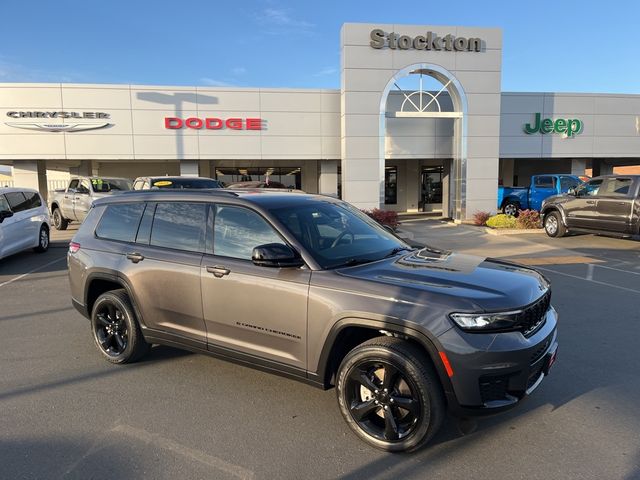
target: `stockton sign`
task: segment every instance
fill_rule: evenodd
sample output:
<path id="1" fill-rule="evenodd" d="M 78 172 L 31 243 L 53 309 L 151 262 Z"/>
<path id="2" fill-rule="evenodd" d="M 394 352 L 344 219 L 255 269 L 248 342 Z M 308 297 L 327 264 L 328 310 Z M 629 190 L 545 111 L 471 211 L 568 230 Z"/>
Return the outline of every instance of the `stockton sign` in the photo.
<path id="1" fill-rule="evenodd" d="M 381 49 L 386 46 L 391 49 L 396 49 L 407 50 L 411 49 L 433 51 L 459 51 L 480 52 L 482 47 L 482 39 L 475 37 L 459 37 L 449 34 L 442 37 L 430 31 L 424 34 L 413 37 L 406 35 L 400 35 L 394 32 L 387 33 L 380 29 L 375 29 L 370 32 L 370 47 L 377 49 Z"/>
<path id="2" fill-rule="evenodd" d="M 536 113 L 534 123 L 529 123 L 524 125 L 523 129 L 526 134 L 537 134 L 535 133 L 547 134 L 551 133 L 564 135 L 565 137 L 570 138 L 583 132 L 583 122 L 578 119 L 564 119 L 560 118 L 556 119 L 546 118 L 542 119 L 541 113 Z"/>
<path id="3" fill-rule="evenodd" d="M 225 119 L 213 117 L 204 118 L 192 117 L 184 119 L 177 117 L 165 117 L 164 122 L 166 129 L 178 129 L 187 128 L 199 130 L 201 129 L 218 130 L 222 129 L 241 130 L 262 130 L 262 118 L 229 118 Z"/>
<path id="4" fill-rule="evenodd" d="M 106 127 L 112 124 L 108 122 L 94 122 L 68 123 L 68 120 L 105 120 L 110 118 L 110 113 L 87 111 L 80 112 L 70 111 L 9 111 L 6 115 L 13 119 L 19 119 L 54 120 L 54 122 L 5 122 L 9 127 L 31 130 L 53 132 L 73 132 L 97 129 Z"/>

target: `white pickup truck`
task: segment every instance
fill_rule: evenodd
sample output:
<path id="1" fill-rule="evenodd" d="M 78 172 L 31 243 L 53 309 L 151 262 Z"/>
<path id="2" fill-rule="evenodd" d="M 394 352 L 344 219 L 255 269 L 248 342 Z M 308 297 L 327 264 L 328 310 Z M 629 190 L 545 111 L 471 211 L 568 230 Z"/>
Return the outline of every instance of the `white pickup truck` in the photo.
<path id="1" fill-rule="evenodd" d="M 82 222 L 88 213 L 95 199 L 121 192 L 131 190 L 132 183 L 129 179 L 121 178 L 115 178 L 95 177 L 72 177 L 66 189 L 56 190 L 49 197 L 50 211 L 52 215 L 54 227 L 58 230 L 65 230 L 71 221 L 75 221 Z"/>

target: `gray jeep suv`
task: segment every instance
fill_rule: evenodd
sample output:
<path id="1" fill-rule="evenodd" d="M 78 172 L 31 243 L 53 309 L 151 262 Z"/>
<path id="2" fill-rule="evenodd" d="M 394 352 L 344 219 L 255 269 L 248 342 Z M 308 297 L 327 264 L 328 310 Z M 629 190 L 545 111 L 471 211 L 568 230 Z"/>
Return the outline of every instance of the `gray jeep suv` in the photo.
<path id="1" fill-rule="evenodd" d="M 154 344 L 163 344 L 205 353 L 294 378 L 325 389 L 335 385 L 341 414 L 356 434 L 369 444 L 390 451 L 415 450 L 428 441 L 442 424 L 446 409 L 465 415 L 497 412 L 514 406 L 538 386 L 554 361 L 557 347 L 556 312 L 551 306 L 549 283 L 537 271 L 515 264 L 428 248 L 414 249 L 349 204 L 332 198 L 301 193 L 215 190 L 132 192 L 97 201 L 70 244 L 68 259 L 73 305 L 90 320 L 96 347 L 108 361 L 119 364 L 136 361 Z"/>

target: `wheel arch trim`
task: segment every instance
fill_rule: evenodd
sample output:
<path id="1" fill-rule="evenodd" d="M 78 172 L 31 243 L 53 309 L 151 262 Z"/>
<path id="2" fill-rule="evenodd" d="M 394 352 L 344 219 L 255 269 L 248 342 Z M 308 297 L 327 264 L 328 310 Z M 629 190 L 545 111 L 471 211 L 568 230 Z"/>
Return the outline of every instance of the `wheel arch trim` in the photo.
<path id="1" fill-rule="evenodd" d="M 404 336 L 414 341 L 423 348 L 430 359 L 436 371 L 441 384 L 447 397 L 455 391 L 440 357 L 437 340 L 427 333 L 398 322 L 398 319 L 381 318 L 375 319 L 371 317 L 359 316 L 342 317 L 331 328 L 325 339 L 320 355 L 315 376 L 324 383 L 326 389 L 329 385 L 329 377 L 332 358 L 331 354 L 341 332 L 350 327 L 361 328 L 398 334 Z"/>

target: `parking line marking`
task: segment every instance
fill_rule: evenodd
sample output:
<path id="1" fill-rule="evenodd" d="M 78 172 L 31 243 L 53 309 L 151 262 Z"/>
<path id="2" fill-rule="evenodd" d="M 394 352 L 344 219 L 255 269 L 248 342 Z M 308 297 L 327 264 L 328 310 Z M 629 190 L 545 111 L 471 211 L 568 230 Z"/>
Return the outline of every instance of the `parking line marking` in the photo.
<path id="1" fill-rule="evenodd" d="M 587 264 L 600 263 L 605 261 L 591 257 L 583 256 L 547 256 L 545 257 L 502 257 L 508 260 L 526 265 L 534 266 L 541 265 L 557 265 L 580 264 Z"/>
<path id="2" fill-rule="evenodd" d="M 640 290 L 637 290 L 612 284 L 605 282 L 586 278 L 551 269 L 537 266 L 536 269 L 542 270 L 561 275 L 594 283 L 631 292 L 640 294 Z"/>
<path id="3" fill-rule="evenodd" d="M 607 269 L 620 272 L 625 273 L 636 275 L 640 275 L 640 272 L 636 272 L 617 268 L 604 265 L 594 265 L 596 266 Z"/>
<path id="4" fill-rule="evenodd" d="M 241 479 L 252 479 L 255 477 L 254 472 L 238 465 L 232 464 L 221 459 L 198 450 L 191 449 L 170 439 L 149 432 L 145 430 L 139 429 L 126 425 L 117 425 L 112 431 L 122 433 L 142 441 L 173 452 L 207 465 Z"/>
<path id="5" fill-rule="evenodd" d="M 0 287 L 2 287 L 12 283 L 21 279 L 44 268 L 57 262 L 66 259 L 66 256 L 54 260 L 38 267 L 30 271 L 20 275 L 0 284 Z"/>

